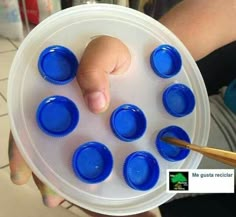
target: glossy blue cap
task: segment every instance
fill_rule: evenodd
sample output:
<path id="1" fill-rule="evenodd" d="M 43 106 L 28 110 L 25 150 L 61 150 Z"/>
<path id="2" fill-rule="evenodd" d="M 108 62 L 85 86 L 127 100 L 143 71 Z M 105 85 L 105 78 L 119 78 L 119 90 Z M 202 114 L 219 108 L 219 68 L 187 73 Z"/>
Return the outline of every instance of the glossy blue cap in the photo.
<path id="1" fill-rule="evenodd" d="M 236 79 L 232 81 L 227 88 L 224 96 L 224 102 L 229 109 L 235 114 L 236 114 Z"/>
<path id="2" fill-rule="evenodd" d="M 161 45 L 155 49 L 152 53 L 150 57 L 150 63 L 153 70 L 157 75 L 163 78 L 170 78 L 176 75 L 180 70 L 182 66 L 182 62 L 181 57 L 178 51 L 172 46 L 165 44 L 163 45 Z"/>
<path id="3" fill-rule="evenodd" d="M 108 149 L 105 145 L 97 142 L 91 141 L 93 142 L 88 142 L 84 144 L 83 144 L 77 148 L 73 155 L 72 162 L 72 166 L 75 174 L 80 180 L 84 182 L 93 184 L 94 183 L 98 183 L 104 181 L 110 174 L 112 170 L 113 166 L 113 160 L 111 152 Z"/>
<path id="4" fill-rule="evenodd" d="M 63 96 L 50 96 L 42 101 L 38 107 L 36 117 L 37 122 L 41 130 L 48 135 L 56 137 L 64 136 L 68 134 L 74 130 L 77 125 L 79 121 L 79 112 L 75 104 L 69 99 Z"/>
<path id="5" fill-rule="evenodd" d="M 113 132 L 119 139 L 123 141 L 130 142 L 139 139 L 145 133 L 146 127 L 146 119 L 144 114 L 141 109 L 134 105 L 128 104 L 123 104 L 114 110 L 111 116 L 110 120 L 110 124 Z"/>
<path id="6" fill-rule="evenodd" d="M 185 116 L 189 114 L 194 110 L 195 104 L 195 98 L 193 93 L 190 88 L 183 84 L 175 84 L 171 85 L 164 91 L 162 99 L 163 100 L 163 104 L 167 112 L 172 115 L 176 117 L 181 117 Z"/>
<path id="7" fill-rule="evenodd" d="M 131 154 L 126 158 L 123 170 L 123 174 L 126 182 L 130 187 L 134 189 L 143 191 L 148 190 L 154 187 L 156 184 L 159 178 L 159 173 L 160 171 L 159 166 L 156 160 L 150 153 L 142 151 L 138 151 L 140 152 L 135 152 Z"/>
<path id="8" fill-rule="evenodd" d="M 38 64 L 38 68 L 40 73 L 44 79 L 54 84 L 61 85 L 65 84 L 73 80 L 76 75 L 78 68 L 79 64 L 75 55 L 67 48 L 62 46 L 56 45 L 55 46 L 51 46 L 43 50 L 39 57 Z"/>
<path id="9" fill-rule="evenodd" d="M 181 128 L 177 126 L 170 126 L 161 130 L 158 134 L 156 138 L 156 145 L 157 149 L 162 157 L 167 160 L 170 161 L 179 161 L 184 159 L 189 155 L 190 151 L 191 150 L 187 149 L 170 144 L 161 140 L 161 138 L 168 137 L 176 138 L 182 140 L 186 141 L 186 142 L 190 143 L 190 139 L 187 133 Z"/>

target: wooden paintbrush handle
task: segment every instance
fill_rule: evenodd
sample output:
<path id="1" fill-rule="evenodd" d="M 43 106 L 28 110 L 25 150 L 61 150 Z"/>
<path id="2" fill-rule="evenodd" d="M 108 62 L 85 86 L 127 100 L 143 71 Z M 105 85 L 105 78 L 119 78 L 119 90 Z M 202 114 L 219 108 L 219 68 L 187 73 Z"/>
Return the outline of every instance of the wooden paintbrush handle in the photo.
<path id="1" fill-rule="evenodd" d="M 231 166 L 236 167 L 236 153 L 234 152 L 227 151 L 213 148 L 207 147 L 200 147 L 198 152 L 202 153 L 205 156 L 216 160 Z"/>
<path id="2" fill-rule="evenodd" d="M 194 151 L 198 152 L 209 158 L 219 161 L 225 164 L 230 165 L 234 167 L 236 167 L 236 153 L 219 149 L 217 149 L 209 147 L 204 147 L 197 145 L 188 143 L 184 141 L 178 139 L 172 138 L 163 138 L 163 140 L 169 143 L 174 144 L 181 147 L 187 148 Z"/>

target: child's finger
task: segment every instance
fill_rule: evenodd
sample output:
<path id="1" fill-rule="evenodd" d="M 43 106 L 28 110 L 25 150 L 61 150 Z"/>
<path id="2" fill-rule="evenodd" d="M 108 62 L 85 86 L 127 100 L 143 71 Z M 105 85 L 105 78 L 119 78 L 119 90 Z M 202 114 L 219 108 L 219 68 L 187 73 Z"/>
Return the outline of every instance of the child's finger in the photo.
<path id="1" fill-rule="evenodd" d="M 61 204 L 64 200 L 64 198 L 63 198 L 56 193 L 42 182 L 33 174 L 33 178 L 42 196 L 43 204 L 44 202 L 45 206 L 52 208 L 56 207 Z"/>
<path id="2" fill-rule="evenodd" d="M 22 157 L 17 147 L 11 132 L 10 131 L 9 142 L 9 148 L 8 152 L 10 165 L 11 179 L 13 183 L 20 185 L 25 184 L 29 179 L 32 173 L 30 169 L 23 158 Z"/>
<path id="3" fill-rule="evenodd" d="M 79 84 L 82 90 L 86 103 L 91 111 L 95 113 L 99 113 L 105 111 L 108 106 L 110 101 L 109 86 L 109 82 L 108 73 L 118 73 L 125 72 L 128 68 L 130 64 L 131 60 L 131 56 L 127 47 L 119 40 L 115 38 L 107 36 L 102 36 L 95 39 L 89 43 L 81 59 L 78 73 L 77 78 Z"/>

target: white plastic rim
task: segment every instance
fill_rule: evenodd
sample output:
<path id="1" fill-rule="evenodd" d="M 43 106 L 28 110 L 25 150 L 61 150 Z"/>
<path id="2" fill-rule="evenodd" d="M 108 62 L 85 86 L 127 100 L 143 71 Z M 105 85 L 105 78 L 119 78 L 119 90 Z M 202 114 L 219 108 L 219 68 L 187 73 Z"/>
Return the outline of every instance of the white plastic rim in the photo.
<path id="1" fill-rule="evenodd" d="M 74 6 L 51 16 L 34 28 L 22 43 L 14 59 L 10 73 L 8 89 L 8 98 L 9 114 L 12 132 L 21 153 L 35 174 L 46 184 L 66 199 L 77 205 L 89 210 L 100 213 L 119 216 L 140 213 L 156 207 L 168 201 L 174 194 L 166 192 L 166 169 L 192 169 L 197 168 L 201 160 L 201 155 L 193 152 L 184 160 L 179 162 L 169 162 L 163 159 L 155 149 L 155 138 L 158 132 L 163 128 L 170 125 L 177 125 L 181 127 L 188 133 L 192 142 L 206 146 L 210 127 L 210 113 L 207 92 L 200 72 L 195 62 L 183 44 L 171 32 L 158 22 L 140 12 L 122 6 L 101 4 Z M 97 35 L 109 35 L 120 39 L 129 47 L 132 57 L 132 62 L 129 71 L 121 75 L 110 77 L 111 104 L 107 112 L 101 115 L 92 114 L 86 107 L 79 86 L 75 80 L 65 86 L 57 86 L 47 82 L 40 76 L 37 67 L 38 56 L 44 48 L 57 44 L 72 49 L 79 61 L 87 44 Z M 80 122 L 77 128 L 67 137 L 55 138 L 46 135 L 38 128 L 35 118 L 35 112 L 40 102 L 49 95 L 63 95 L 74 101 L 80 111 Z M 102 183 L 91 185 L 82 182 L 72 173 L 71 158 L 75 150 L 79 145 L 91 140 L 100 142 L 106 145 L 113 154 L 114 162 L 114 167 L 111 175 Z M 154 188 L 148 191 L 139 191 L 132 189 L 126 184 L 122 175 L 122 171 L 124 160 L 130 153 L 141 150 L 151 152 L 160 165 L 160 179 Z M 124 103 L 131 103 L 142 109 L 147 119 L 147 129 L 145 135 L 139 140 L 129 143 L 123 142 L 115 137 L 109 125 L 109 121 L 112 110 Z M 188 86 L 193 90 L 196 100 L 196 106 L 192 114 L 182 118 L 174 118 L 165 111 L 161 101 L 162 93 L 166 87 L 173 83 L 182 83 Z M 181 54 L 183 65 L 180 73 L 172 78 L 164 79 L 157 76 L 152 70 L 149 62 L 149 58 L 152 51 L 161 44 L 169 44 L 175 47 Z"/>

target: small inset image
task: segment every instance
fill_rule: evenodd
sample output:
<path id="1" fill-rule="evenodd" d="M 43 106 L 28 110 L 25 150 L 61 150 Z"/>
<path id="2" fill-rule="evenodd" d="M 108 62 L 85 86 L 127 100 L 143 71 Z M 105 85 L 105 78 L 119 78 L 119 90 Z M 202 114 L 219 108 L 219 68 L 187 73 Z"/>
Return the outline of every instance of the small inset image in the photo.
<path id="1" fill-rule="evenodd" d="M 169 186 L 168 190 L 171 191 L 188 191 L 189 189 L 189 176 L 188 172 L 178 171 L 168 171 Z"/>

